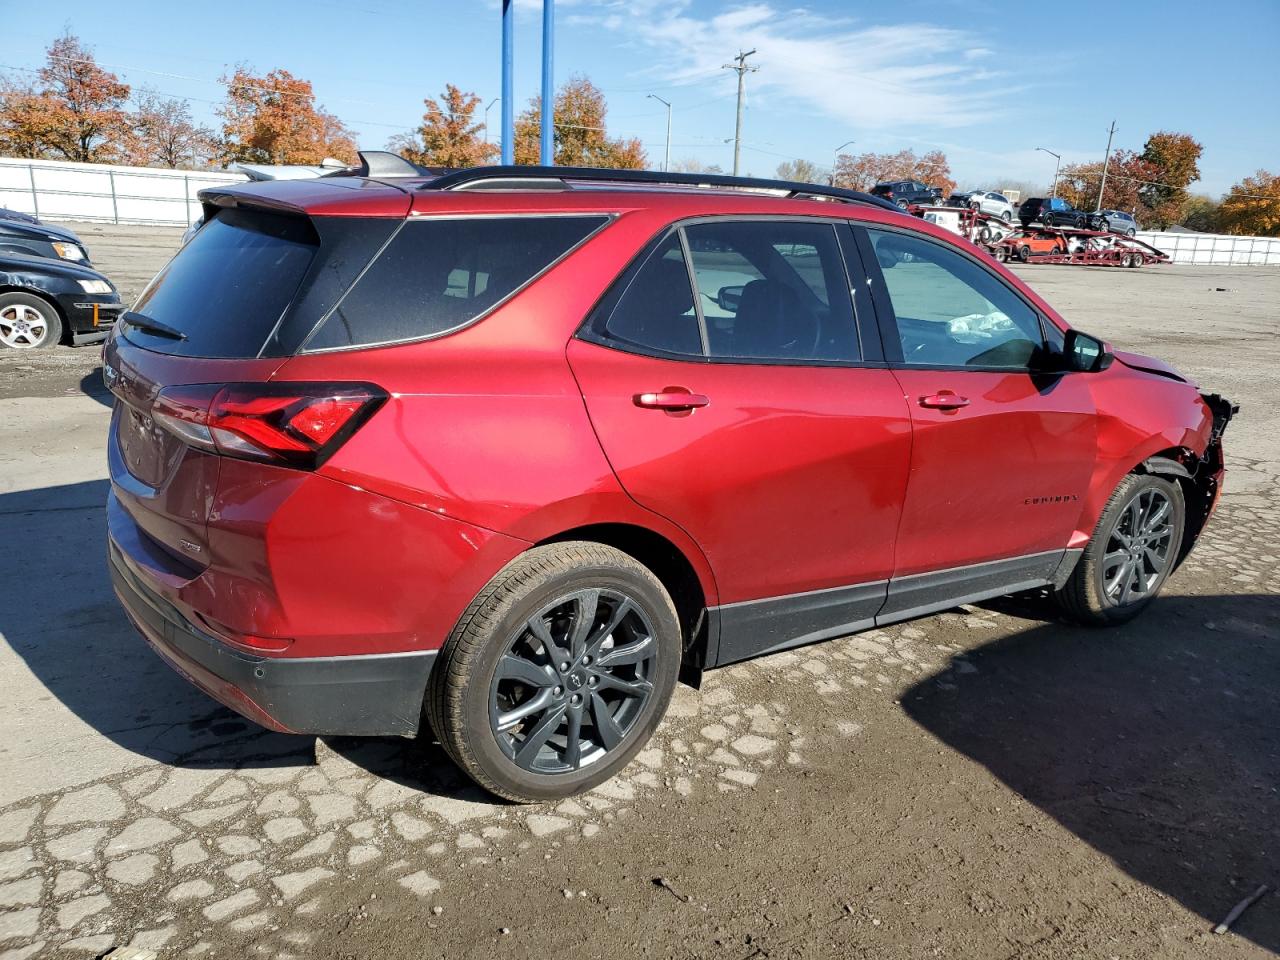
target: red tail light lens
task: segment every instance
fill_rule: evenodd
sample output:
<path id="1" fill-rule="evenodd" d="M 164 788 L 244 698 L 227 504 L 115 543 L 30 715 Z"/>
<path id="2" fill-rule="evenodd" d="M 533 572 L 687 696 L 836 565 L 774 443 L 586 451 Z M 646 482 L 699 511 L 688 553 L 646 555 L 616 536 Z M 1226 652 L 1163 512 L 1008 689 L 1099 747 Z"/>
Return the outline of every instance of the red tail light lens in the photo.
<path id="1" fill-rule="evenodd" d="M 367 384 L 280 382 L 259 384 L 196 385 L 165 388 L 154 402 L 152 417 L 161 426 L 193 446 L 232 457 L 270 461 L 303 469 L 315 469 L 331 456 L 388 398 L 380 388 Z"/>

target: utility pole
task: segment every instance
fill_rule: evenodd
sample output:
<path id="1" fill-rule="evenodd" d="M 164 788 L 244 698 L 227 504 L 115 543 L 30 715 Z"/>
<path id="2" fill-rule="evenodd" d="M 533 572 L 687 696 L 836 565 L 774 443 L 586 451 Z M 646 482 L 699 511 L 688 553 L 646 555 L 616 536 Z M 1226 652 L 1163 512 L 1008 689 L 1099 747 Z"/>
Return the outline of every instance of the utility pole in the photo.
<path id="1" fill-rule="evenodd" d="M 726 64 L 722 67 L 736 71 L 738 75 L 737 103 L 734 148 L 733 175 L 738 176 L 740 167 L 740 155 L 744 89 L 744 80 L 746 72 L 754 72 L 758 70 L 758 66 L 747 66 L 746 59 L 757 52 L 754 48 L 750 51 L 740 52 L 734 59 L 734 63 Z"/>
<path id="2" fill-rule="evenodd" d="M 1055 157 L 1055 172 L 1052 187 L 1051 197 L 1056 198 L 1056 187 L 1059 177 L 1060 163 L 1061 155 L 1042 147 L 1037 147 L 1036 150 L 1043 152 Z"/>
<path id="3" fill-rule="evenodd" d="M 513 91 L 513 47 L 514 19 L 513 0 L 503 0 L 502 4 L 501 59 L 501 160 L 503 165 L 514 165 L 514 114 Z"/>
<path id="4" fill-rule="evenodd" d="M 499 102 L 499 98 L 494 97 L 484 109 L 484 141 L 487 145 L 490 142 L 489 137 L 489 126 L 488 119 L 489 111 L 495 103 Z"/>
<path id="5" fill-rule="evenodd" d="M 1109 163 L 1109 158 L 1113 136 L 1116 128 L 1114 119 L 1109 130 L 1108 143 L 1104 163 L 1104 167 L 1095 213 L 1100 211 L 1103 200 Z"/>
<path id="6" fill-rule="evenodd" d="M 648 93 L 647 98 L 651 98 L 665 105 L 667 112 L 666 138 L 665 153 L 663 172 L 669 172 L 671 140 L 672 108 L 671 103 L 656 95 Z"/>

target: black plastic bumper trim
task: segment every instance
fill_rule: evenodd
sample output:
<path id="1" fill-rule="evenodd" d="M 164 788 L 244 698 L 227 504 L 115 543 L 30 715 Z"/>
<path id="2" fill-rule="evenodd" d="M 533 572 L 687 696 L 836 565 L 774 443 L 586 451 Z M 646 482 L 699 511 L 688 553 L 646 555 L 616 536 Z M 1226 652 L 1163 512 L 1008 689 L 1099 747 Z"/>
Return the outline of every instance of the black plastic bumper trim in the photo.
<path id="1" fill-rule="evenodd" d="M 117 543 L 109 542 L 109 564 L 115 590 L 131 616 L 150 632 L 149 641 L 181 671 L 185 662 L 235 688 L 286 731 L 316 735 L 414 735 L 419 730 L 424 692 L 436 655 L 435 651 L 309 658 L 258 657 L 238 651 L 200 629 L 146 585 L 132 572 Z M 222 701 L 250 719 L 262 721 L 233 702 Z"/>

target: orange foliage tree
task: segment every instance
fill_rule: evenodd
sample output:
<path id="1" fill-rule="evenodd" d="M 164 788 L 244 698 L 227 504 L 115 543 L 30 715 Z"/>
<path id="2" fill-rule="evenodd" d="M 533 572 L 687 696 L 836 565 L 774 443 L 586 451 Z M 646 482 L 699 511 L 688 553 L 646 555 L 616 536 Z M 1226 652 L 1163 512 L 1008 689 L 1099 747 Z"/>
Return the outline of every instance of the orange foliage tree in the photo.
<path id="1" fill-rule="evenodd" d="M 955 187 L 946 155 L 938 149 L 918 156 L 912 150 L 906 149 L 893 154 L 880 154 L 868 152 L 857 155 L 841 154 L 837 157 L 833 175 L 834 185 L 848 189 L 867 190 L 881 182 L 896 180 L 917 180 L 941 189 L 944 196 L 949 195 Z"/>
<path id="2" fill-rule="evenodd" d="M 1280 176 L 1260 169 L 1254 176 L 1242 178 L 1224 198 L 1218 210 L 1219 223 L 1226 233 L 1240 235 L 1265 236 L 1280 236 Z"/>
<path id="3" fill-rule="evenodd" d="M 114 74 L 96 65 L 92 51 L 69 32 L 53 42 L 46 52 L 46 60 L 34 85 L 7 84 L 0 89 L 0 148 L 23 157 L 47 157 L 80 162 L 111 162 L 131 156 L 132 120 L 125 107 L 131 89 Z"/>
<path id="4" fill-rule="evenodd" d="M 1203 146 L 1188 134 L 1161 131 L 1151 135 L 1146 142 L 1141 158 L 1152 165 L 1156 173 L 1153 183 L 1144 185 L 1140 192 L 1142 202 L 1150 212 L 1148 219 L 1155 225 L 1162 227 L 1181 221 L 1189 199 L 1188 186 L 1200 177 L 1198 162 L 1203 150 Z"/>
<path id="5" fill-rule="evenodd" d="M 574 76 L 560 88 L 556 95 L 554 143 L 555 164 L 561 165 L 625 169 L 643 169 L 647 162 L 647 157 L 639 140 L 634 138 L 608 138 L 606 126 L 607 105 L 603 93 L 584 76 Z M 516 164 L 538 164 L 540 160 L 541 97 L 533 97 L 528 108 L 515 121 L 514 155 Z"/>
<path id="6" fill-rule="evenodd" d="M 447 84 L 438 101 L 428 97 L 423 101 L 426 109 L 420 126 L 415 131 L 392 138 L 387 145 L 412 162 L 424 165 L 459 169 L 483 165 L 491 161 L 498 152 L 498 147 L 482 140 L 483 124 L 475 122 L 474 115 L 481 99 L 473 93 L 463 91 L 451 84 Z"/>
<path id="7" fill-rule="evenodd" d="M 217 111 L 223 121 L 221 156 L 226 163 L 239 161 L 278 164 L 317 164 L 329 156 L 350 163 L 356 160 L 356 146 L 352 134 L 339 119 L 316 104 L 311 82 L 293 76 L 289 71 L 278 68 L 259 77 L 244 65 L 237 67 L 231 76 L 221 78 L 227 89 L 227 98 Z"/>

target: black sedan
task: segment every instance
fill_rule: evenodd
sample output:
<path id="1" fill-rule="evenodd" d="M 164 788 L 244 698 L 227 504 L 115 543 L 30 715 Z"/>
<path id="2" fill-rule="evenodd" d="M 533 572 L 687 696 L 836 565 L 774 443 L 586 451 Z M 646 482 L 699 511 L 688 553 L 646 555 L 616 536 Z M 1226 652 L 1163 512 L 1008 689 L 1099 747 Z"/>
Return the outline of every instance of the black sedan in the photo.
<path id="1" fill-rule="evenodd" d="M 106 277 L 88 267 L 40 256 L 14 254 L 0 250 L 0 347 L 27 349 L 46 347 L 63 342 L 79 345 L 104 340 L 112 324 L 123 308 L 118 291 Z"/>
<path id="2" fill-rule="evenodd" d="M 27 215 L 0 209 L 0 255 L 14 254 L 43 257 L 86 265 L 91 263 L 85 245 L 74 232 L 64 227 L 41 222 Z"/>

